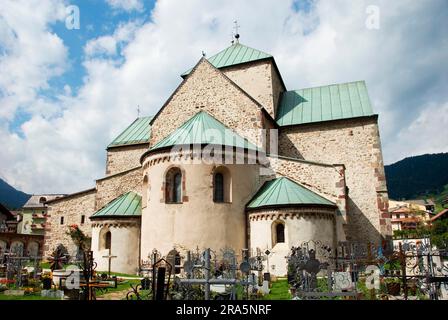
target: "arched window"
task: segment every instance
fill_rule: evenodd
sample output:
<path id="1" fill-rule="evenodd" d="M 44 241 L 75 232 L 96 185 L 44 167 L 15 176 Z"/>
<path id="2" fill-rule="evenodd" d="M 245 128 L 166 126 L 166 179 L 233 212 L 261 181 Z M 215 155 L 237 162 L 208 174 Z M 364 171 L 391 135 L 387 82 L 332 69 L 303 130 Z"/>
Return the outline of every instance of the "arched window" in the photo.
<path id="1" fill-rule="evenodd" d="M 111 249 L 111 232 L 109 231 L 105 233 L 105 249 Z"/>
<path id="2" fill-rule="evenodd" d="M 231 177 L 229 169 L 223 166 L 215 169 L 213 173 L 213 201 L 217 203 L 231 203 L 231 198 L 232 190 L 231 192 L 232 184 Z"/>
<path id="3" fill-rule="evenodd" d="M 173 195 L 173 202 L 178 203 L 182 202 L 181 201 L 182 189 L 181 191 L 182 181 L 182 176 L 180 172 L 179 172 L 174 175 Z"/>
<path id="4" fill-rule="evenodd" d="M 285 235 L 284 233 L 285 229 L 284 224 L 280 223 L 276 225 L 276 242 L 279 243 L 284 243 L 285 241 Z"/>
<path id="5" fill-rule="evenodd" d="M 167 173 L 165 179 L 165 203 L 182 203 L 182 174 L 179 168 L 171 168 Z"/>
<path id="6" fill-rule="evenodd" d="M 214 201 L 217 202 L 224 202 L 224 177 L 222 173 L 219 172 L 214 175 Z"/>
<path id="7" fill-rule="evenodd" d="M 284 243 L 286 242 L 285 231 L 285 224 L 283 220 L 277 220 L 273 222 L 271 226 L 272 244 L 273 248 L 276 244 L 280 243 Z"/>
<path id="8" fill-rule="evenodd" d="M 39 203 L 43 203 L 47 201 L 48 200 L 44 197 L 40 197 L 39 202 Z"/>

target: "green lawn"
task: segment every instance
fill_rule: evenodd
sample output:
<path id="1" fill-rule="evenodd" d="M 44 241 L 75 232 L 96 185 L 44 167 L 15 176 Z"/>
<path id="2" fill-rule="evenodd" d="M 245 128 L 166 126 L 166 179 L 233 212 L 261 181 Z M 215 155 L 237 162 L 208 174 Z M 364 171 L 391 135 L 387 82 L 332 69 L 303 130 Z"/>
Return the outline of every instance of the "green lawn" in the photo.
<path id="1" fill-rule="evenodd" d="M 131 274 L 119 273 L 111 271 L 111 276 L 124 277 L 128 277 L 139 278 L 139 279 L 144 277 L 137 276 L 136 274 Z M 96 274 L 99 275 L 104 274 L 108 274 L 108 271 L 96 271 Z"/>
<path id="2" fill-rule="evenodd" d="M 277 281 L 272 283 L 272 286 L 269 294 L 264 296 L 262 300 L 291 300 L 291 295 L 289 292 L 289 285 L 286 279 L 281 279 Z"/>
<path id="3" fill-rule="evenodd" d="M 2 294 L 0 294 L 0 300 L 61 300 L 56 298 L 43 297 L 39 295 L 33 295 L 15 296 L 10 296 Z"/>
<path id="4" fill-rule="evenodd" d="M 135 285 L 140 283 L 140 280 L 124 280 L 123 282 L 119 283 L 118 282 L 117 288 L 108 288 L 107 290 L 103 291 L 97 291 L 97 296 L 99 296 L 110 293 L 119 291 L 123 291 L 127 290 L 130 291 L 131 289 L 130 284 L 133 284 L 135 287 Z"/>

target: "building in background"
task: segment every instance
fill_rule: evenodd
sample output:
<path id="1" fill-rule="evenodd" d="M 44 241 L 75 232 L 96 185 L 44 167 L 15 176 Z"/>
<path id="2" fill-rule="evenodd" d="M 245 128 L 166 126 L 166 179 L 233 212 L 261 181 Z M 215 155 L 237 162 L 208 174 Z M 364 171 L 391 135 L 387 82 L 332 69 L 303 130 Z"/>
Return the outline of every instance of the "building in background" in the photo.
<path id="1" fill-rule="evenodd" d="M 431 218 L 433 217 L 434 213 L 435 205 L 433 201 L 429 200 L 417 200 L 401 201 L 389 200 L 389 209 L 391 216 L 392 231 L 403 230 L 409 230 L 416 229 L 420 224 L 427 225 L 431 222 Z"/>
<path id="2" fill-rule="evenodd" d="M 42 194 L 40 195 L 32 195 L 22 208 L 21 214 L 22 218 L 18 226 L 17 232 L 22 234 L 26 234 L 43 236 L 44 234 L 47 215 L 47 202 L 61 197 L 65 195 L 55 194 Z"/>
<path id="3" fill-rule="evenodd" d="M 43 254 L 43 235 L 24 234 L 18 233 L 18 226 L 21 221 L 21 215 L 19 211 L 12 212 L 0 203 L 0 261 L 3 261 L 4 254 L 8 252 L 13 252 L 22 255 L 35 257 Z"/>

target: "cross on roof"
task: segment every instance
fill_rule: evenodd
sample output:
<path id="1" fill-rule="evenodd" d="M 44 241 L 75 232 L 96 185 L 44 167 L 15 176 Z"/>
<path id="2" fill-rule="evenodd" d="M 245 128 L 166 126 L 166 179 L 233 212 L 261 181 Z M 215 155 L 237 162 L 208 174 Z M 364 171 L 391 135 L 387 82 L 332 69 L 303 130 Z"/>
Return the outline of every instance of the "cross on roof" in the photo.
<path id="1" fill-rule="evenodd" d="M 234 22 L 234 36 L 236 40 L 237 43 L 239 43 L 239 38 L 240 36 L 238 31 L 240 26 L 239 27 L 238 23 L 236 19 Z M 233 44 L 233 41 L 232 42 Z"/>

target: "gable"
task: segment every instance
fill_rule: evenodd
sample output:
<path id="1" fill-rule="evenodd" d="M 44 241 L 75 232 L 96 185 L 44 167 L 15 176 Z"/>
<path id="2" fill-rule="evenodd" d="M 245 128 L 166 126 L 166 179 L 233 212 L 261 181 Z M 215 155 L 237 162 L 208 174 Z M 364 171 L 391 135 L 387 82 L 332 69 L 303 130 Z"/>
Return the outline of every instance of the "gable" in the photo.
<path id="1" fill-rule="evenodd" d="M 260 130 L 252 130 L 263 128 L 263 110 L 260 104 L 251 97 L 234 83 L 220 71 L 211 65 L 206 59 L 202 58 L 176 90 L 155 117 L 151 123 L 151 131 L 150 146 L 154 145 L 170 134 L 200 111 L 205 111 L 229 128 L 256 145 L 261 145 L 261 134 Z"/>
<path id="2" fill-rule="evenodd" d="M 237 42 L 216 54 L 207 59 L 215 68 L 223 68 L 260 60 L 272 58 L 272 55 L 266 53 L 256 49 L 249 47 Z M 193 70 L 191 69 L 182 74 L 181 77 L 185 77 Z"/>
<path id="3" fill-rule="evenodd" d="M 200 111 L 194 116 L 169 135 L 151 147 L 150 151 L 168 148 L 176 146 L 189 145 L 202 145 L 219 144 L 242 149 L 249 149 L 257 151 L 257 147 L 225 126 L 217 120 L 204 111 Z M 212 132 L 219 133 L 219 137 L 209 134 Z M 215 138 L 220 138 L 222 141 L 216 141 Z"/>

